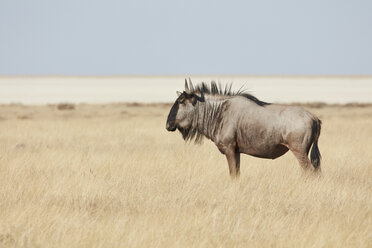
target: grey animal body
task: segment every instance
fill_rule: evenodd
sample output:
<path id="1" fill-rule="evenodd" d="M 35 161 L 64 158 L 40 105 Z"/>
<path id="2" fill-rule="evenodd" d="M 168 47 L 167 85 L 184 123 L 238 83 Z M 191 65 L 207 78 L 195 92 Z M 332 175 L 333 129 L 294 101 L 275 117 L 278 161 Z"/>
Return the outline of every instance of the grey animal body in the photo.
<path id="1" fill-rule="evenodd" d="M 204 136 L 214 142 L 221 153 L 226 156 L 229 167 L 230 174 L 233 178 L 240 175 L 240 153 L 246 154 L 261 158 L 274 159 L 283 155 L 289 150 L 294 154 L 302 168 L 306 171 L 319 172 L 321 156 L 318 147 L 318 140 L 321 129 L 321 121 L 315 116 L 301 107 L 266 103 L 259 100 L 253 96 L 242 91 L 232 92 L 231 85 L 224 88 L 214 82 L 208 84 L 202 83 L 194 87 L 190 81 L 185 80 L 185 92 L 177 92 L 178 97 L 171 109 L 167 119 L 166 128 L 169 131 L 179 130 L 185 140 L 194 140 L 198 143 Z M 311 145 L 312 148 L 309 161 L 308 155 Z"/>

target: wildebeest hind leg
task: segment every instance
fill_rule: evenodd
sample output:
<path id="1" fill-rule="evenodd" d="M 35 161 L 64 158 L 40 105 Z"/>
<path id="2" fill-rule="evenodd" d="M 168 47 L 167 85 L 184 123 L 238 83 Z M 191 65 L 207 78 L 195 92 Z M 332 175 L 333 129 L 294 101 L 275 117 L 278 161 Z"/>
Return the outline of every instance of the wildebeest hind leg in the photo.
<path id="1" fill-rule="evenodd" d="M 314 171 L 314 168 L 311 163 L 307 155 L 306 151 L 299 151 L 290 149 L 293 153 L 299 162 L 300 165 L 304 171 Z"/>

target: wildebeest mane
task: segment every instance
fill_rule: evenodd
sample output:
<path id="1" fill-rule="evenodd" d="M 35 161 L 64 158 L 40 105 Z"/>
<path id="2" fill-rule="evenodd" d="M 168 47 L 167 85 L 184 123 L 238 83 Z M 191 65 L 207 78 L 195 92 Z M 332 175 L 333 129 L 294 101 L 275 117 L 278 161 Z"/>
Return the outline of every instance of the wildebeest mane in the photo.
<path id="1" fill-rule="evenodd" d="M 241 88 L 237 91 L 235 93 L 232 89 L 232 84 L 228 84 L 223 87 L 220 83 L 218 84 L 214 81 L 213 81 L 209 84 L 203 82 L 195 86 L 193 93 L 194 91 L 194 93 L 198 92 L 206 94 L 214 95 L 231 96 L 242 96 L 256 103 L 257 105 L 262 106 L 269 105 L 270 103 L 265 102 L 258 99 L 254 96 L 245 92 L 246 90 Z"/>
<path id="2" fill-rule="evenodd" d="M 184 140 L 186 141 L 190 141 L 194 140 L 196 144 L 201 142 L 206 132 L 208 132 L 210 136 L 220 123 L 222 117 L 222 113 L 221 113 L 223 109 L 221 103 L 210 103 L 212 104 L 207 104 L 203 110 L 203 113 L 200 113 L 200 109 L 196 109 L 194 118 L 193 119 L 193 124 L 190 128 L 186 129 L 182 128 L 177 128 L 181 133 Z M 195 86 L 191 86 L 192 91 L 187 86 L 188 94 L 196 93 L 195 94 L 199 93 L 208 95 L 229 96 L 233 97 L 236 96 L 241 96 L 246 98 L 252 101 L 258 105 L 263 107 L 270 104 L 266 102 L 261 101 L 254 96 L 245 92 L 245 90 L 241 88 L 237 91 L 232 91 L 232 84 L 228 84 L 223 87 L 220 83 L 218 84 L 213 80 L 210 84 L 203 82 Z M 202 114 L 203 118 L 200 121 L 199 114 Z M 191 85 L 191 79 L 189 84 Z"/>

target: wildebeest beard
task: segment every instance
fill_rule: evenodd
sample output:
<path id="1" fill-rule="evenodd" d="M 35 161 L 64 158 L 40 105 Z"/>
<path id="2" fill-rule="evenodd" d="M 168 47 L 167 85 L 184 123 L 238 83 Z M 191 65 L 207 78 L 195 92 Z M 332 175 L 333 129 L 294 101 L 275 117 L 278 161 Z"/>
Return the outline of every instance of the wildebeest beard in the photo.
<path id="1" fill-rule="evenodd" d="M 187 129 L 181 127 L 177 127 L 177 128 L 180 132 L 181 133 L 184 140 L 186 140 L 190 132 L 191 128 L 187 128 Z"/>
<path id="2" fill-rule="evenodd" d="M 193 141 L 191 140 L 195 139 L 195 143 L 201 143 L 202 139 L 204 136 L 203 134 L 199 132 L 197 128 L 190 127 L 185 129 L 186 128 L 178 127 L 177 128 L 180 132 L 181 133 L 184 140 L 187 141 Z"/>

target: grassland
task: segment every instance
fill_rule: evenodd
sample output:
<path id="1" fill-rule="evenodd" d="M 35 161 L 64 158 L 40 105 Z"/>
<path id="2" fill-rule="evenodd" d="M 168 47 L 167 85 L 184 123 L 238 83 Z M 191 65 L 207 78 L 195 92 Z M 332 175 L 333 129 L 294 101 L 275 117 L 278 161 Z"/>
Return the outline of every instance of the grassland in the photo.
<path id="1" fill-rule="evenodd" d="M 43 106 L 0 105 L 0 247 L 372 247 L 372 106 L 335 106 L 309 105 L 308 109 L 322 119 L 323 123 L 319 146 L 323 156 L 322 178 L 304 177 L 297 162 L 291 152 L 273 161 L 242 156 L 241 177 L 236 181 L 231 181 L 225 159 L 211 142 L 206 140 L 202 145 L 186 144 L 178 133 L 168 133 L 164 128 L 169 105 L 108 104 L 104 105 L 87 105 L 81 104 L 72 109 L 55 105 Z"/>

